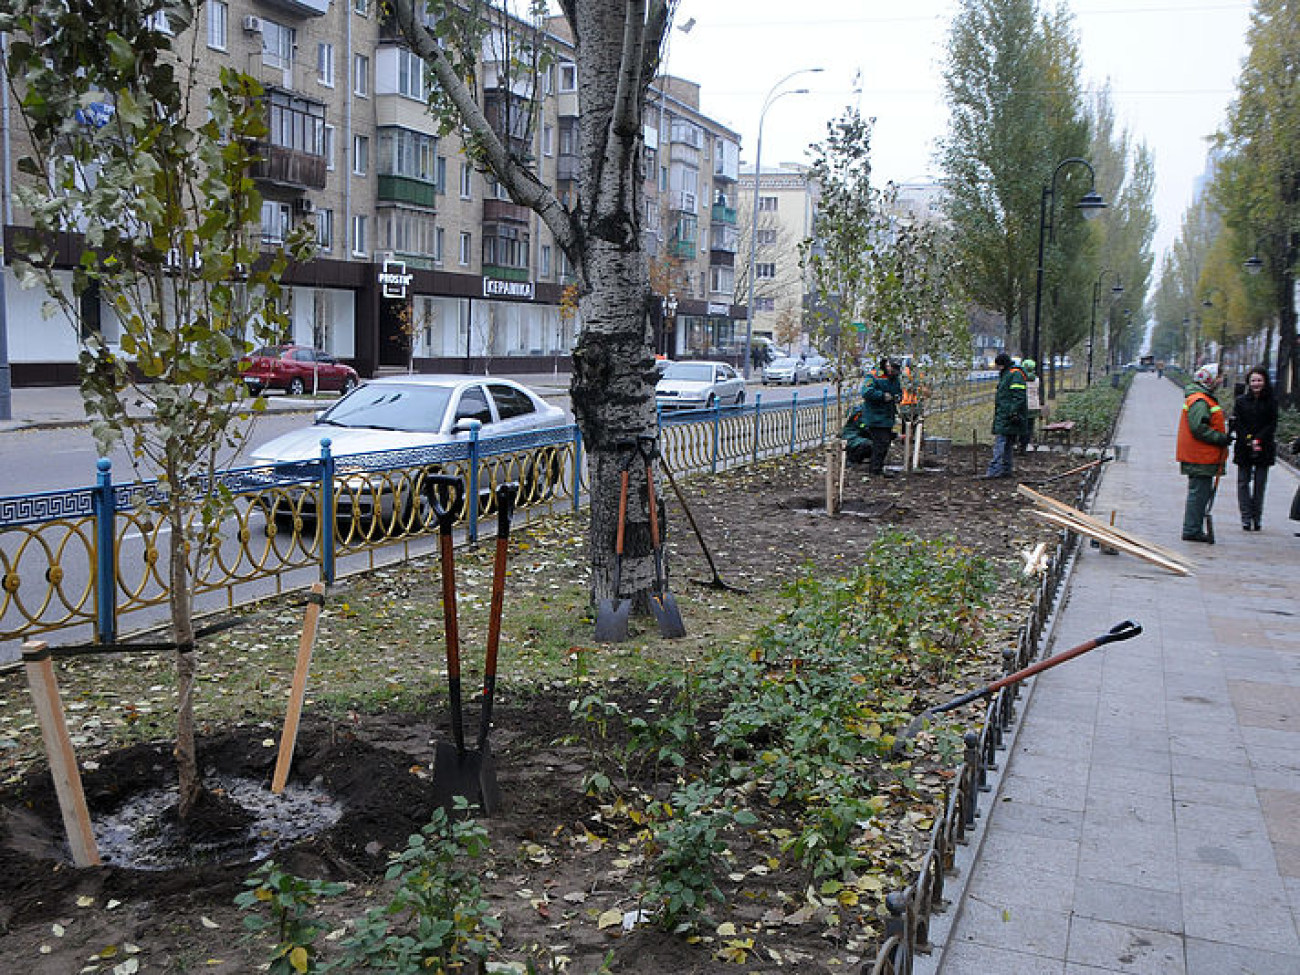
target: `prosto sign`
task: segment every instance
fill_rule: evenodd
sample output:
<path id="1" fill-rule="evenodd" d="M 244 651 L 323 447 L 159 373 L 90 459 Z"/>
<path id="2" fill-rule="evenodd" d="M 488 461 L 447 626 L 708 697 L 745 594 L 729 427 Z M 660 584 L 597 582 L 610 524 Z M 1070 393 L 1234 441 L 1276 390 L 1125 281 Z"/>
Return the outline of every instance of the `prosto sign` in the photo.
<path id="1" fill-rule="evenodd" d="M 391 299 L 406 299 L 414 276 L 406 270 L 405 261 L 385 260 L 378 276 L 378 281 L 381 287 L 383 297 Z"/>

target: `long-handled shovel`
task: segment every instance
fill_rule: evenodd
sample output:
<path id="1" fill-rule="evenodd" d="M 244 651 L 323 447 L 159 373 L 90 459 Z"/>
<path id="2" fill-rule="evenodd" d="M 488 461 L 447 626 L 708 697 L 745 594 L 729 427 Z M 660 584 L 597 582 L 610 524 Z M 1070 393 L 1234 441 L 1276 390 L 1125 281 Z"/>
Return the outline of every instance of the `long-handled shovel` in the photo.
<path id="1" fill-rule="evenodd" d="M 465 492 L 462 479 L 446 475 L 432 475 L 426 480 L 433 489 L 428 493 L 437 520 L 440 540 L 442 593 L 449 700 L 453 743 L 440 741 L 436 748 L 432 788 L 438 803 L 448 810 L 454 809 L 454 797 L 463 797 L 474 803 L 480 798 L 478 764 L 470 761 L 465 745 L 462 708 L 459 635 L 457 613 L 453 531 L 456 513 Z M 439 488 L 450 489 L 452 501 L 443 505 Z"/>
<path id="2" fill-rule="evenodd" d="M 655 569 L 655 588 L 650 597 L 650 606 L 658 624 L 661 635 L 670 639 L 685 637 L 686 631 L 675 597 L 668 590 L 663 570 L 663 548 L 659 531 L 658 508 L 653 475 L 654 441 L 650 439 L 639 441 L 639 447 L 646 465 L 647 493 Z"/>
<path id="3" fill-rule="evenodd" d="M 913 718 L 895 740 L 891 753 L 895 757 L 900 754 L 907 741 L 913 737 L 933 715 L 956 709 L 966 704 L 990 697 L 1001 689 L 1088 652 L 1101 645 L 1130 639 L 1142 633 L 1142 626 L 1130 620 L 1117 624 L 1105 633 L 1073 648 L 1047 658 L 943 704 L 930 708 Z"/>
<path id="4" fill-rule="evenodd" d="M 501 797 L 496 775 L 495 761 L 490 748 L 489 738 L 496 681 L 497 663 L 503 605 L 511 516 L 519 485 L 512 482 L 501 485 L 496 492 L 498 518 L 484 675 L 484 687 L 478 741 L 479 784 L 483 810 L 486 815 L 492 815 L 501 805 Z"/>
<path id="5" fill-rule="evenodd" d="M 616 534 L 614 580 L 613 594 L 598 601 L 595 634 L 596 640 L 604 642 L 624 642 L 628 637 L 628 621 L 632 604 L 631 599 L 620 596 L 622 564 L 630 474 L 625 467 L 621 474 L 618 522 Z"/>
<path id="6" fill-rule="evenodd" d="M 1216 497 L 1221 475 L 1216 475 L 1213 485 L 1210 498 L 1206 508 L 1204 520 L 1204 533 L 1208 541 L 1213 544 L 1215 540 L 1214 526 L 1212 510 Z"/>
<path id="7" fill-rule="evenodd" d="M 700 544 L 701 549 L 712 573 L 712 580 L 691 579 L 690 581 L 699 585 L 745 594 L 747 590 L 726 583 L 721 577 L 707 544 L 682 491 L 678 486 L 671 468 L 660 454 L 661 466 Z"/>

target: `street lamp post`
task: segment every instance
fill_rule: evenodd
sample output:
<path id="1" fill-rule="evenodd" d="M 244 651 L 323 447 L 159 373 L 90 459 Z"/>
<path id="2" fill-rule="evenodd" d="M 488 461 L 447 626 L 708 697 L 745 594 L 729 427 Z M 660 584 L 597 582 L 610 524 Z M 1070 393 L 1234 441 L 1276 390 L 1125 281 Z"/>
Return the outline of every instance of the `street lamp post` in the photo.
<path id="1" fill-rule="evenodd" d="M 1094 284 L 1092 299 L 1092 311 L 1088 347 L 1087 372 L 1087 385 L 1091 386 L 1093 375 L 1095 332 L 1097 313 L 1101 284 L 1107 274 L 1116 273 L 1107 268 L 1102 270 Z M 1116 298 L 1123 294 L 1124 289 L 1117 273 L 1114 284 L 1111 289 L 1112 298 Z"/>
<path id="2" fill-rule="evenodd" d="M 744 355 L 743 375 L 748 380 L 751 376 L 757 234 L 763 124 L 768 110 L 781 97 L 791 94 L 807 94 L 809 89 L 792 89 L 778 92 L 781 86 L 792 78 L 804 73 L 820 73 L 824 69 L 820 67 L 796 70 L 782 78 L 771 88 L 766 96 L 761 110 L 756 143 L 750 233 L 750 251 L 748 265 L 746 336 Z"/>
<path id="3" fill-rule="evenodd" d="M 664 308 L 667 324 L 667 329 L 661 329 L 661 354 L 667 356 L 669 350 L 672 346 L 672 341 L 675 337 L 676 316 L 678 308 L 678 298 L 675 291 L 669 291 L 664 303 Z"/>
<path id="4" fill-rule="evenodd" d="M 1070 157 L 1058 163 L 1048 184 L 1043 187 L 1040 208 L 1040 219 L 1037 260 L 1032 349 L 1034 359 L 1041 362 L 1041 311 L 1044 269 L 1045 244 L 1049 240 L 1054 240 L 1054 205 L 1057 178 L 1066 165 L 1077 164 L 1087 167 L 1092 185 L 1075 205 L 1086 219 L 1092 219 L 1108 205 L 1095 190 L 1095 171 L 1088 161 L 1079 157 Z"/>

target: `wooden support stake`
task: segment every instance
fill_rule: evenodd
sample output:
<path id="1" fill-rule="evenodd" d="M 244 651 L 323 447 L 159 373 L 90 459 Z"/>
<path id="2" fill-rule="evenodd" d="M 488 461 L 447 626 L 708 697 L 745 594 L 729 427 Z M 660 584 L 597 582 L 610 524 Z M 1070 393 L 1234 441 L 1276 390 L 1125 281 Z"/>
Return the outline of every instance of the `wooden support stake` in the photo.
<path id="1" fill-rule="evenodd" d="M 1152 551 L 1112 536 L 1104 535 L 1104 526 L 1101 526 L 1102 534 L 1097 534 L 1098 527 L 1078 522 L 1051 511 L 1033 510 L 1031 514 L 1043 520 L 1083 535 L 1099 538 L 1106 544 L 1181 576 L 1188 576 L 1193 573 L 1188 567 L 1165 559 Z"/>
<path id="2" fill-rule="evenodd" d="M 911 466 L 912 471 L 920 468 L 920 455 L 923 442 L 924 421 L 923 418 L 915 421 L 913 425 L 912 461 Z"/>
<path id="3" fill-rule="evenodd" d="M 1017 487 L 1018 493 L 1040 505 L 1061 514 L 1105 530 L 1108 534 L 1160 555 L 1169 560 L 1191 568 L 1194 564 L 1183 555 L 1117 528 L 1109 528 L 1099 521 L 1071 506 L 1034 490 L 1022 484 Z"/>
<path id="4" fill-rule="evenodd" d="M 285 787 L 295 748 L 310 663 L 316 635 L 319 616 L 325 601 L 325 587 L 323 582 L 317 582 L 312 585 L 307 605 L 283 732 L 271 790 L 273 794 L 280 794 Z"/>
<path id="5" fill-rule="evenodd" d="M 100 860 L 76 760 L 67 728 L 52 661 L 45 642 L 29 641 L 23 644 L 23 659 L 34 706 L 42 732 L 43 741 L 74 863 L 79 869 L 99 865 Z"/>

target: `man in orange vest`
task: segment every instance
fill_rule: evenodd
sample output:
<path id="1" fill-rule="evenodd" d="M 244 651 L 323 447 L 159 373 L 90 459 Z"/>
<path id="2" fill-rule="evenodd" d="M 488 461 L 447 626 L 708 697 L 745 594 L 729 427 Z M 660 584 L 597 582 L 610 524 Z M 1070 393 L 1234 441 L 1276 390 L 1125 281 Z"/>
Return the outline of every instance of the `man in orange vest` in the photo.
<path id="1" fill-rule="evenodd" d="M 1226 421 L 1222 408 L 1213 395 L 1220 382 L 1217 365 L 1209 362 L 1196 370 L 1191 383 L 1185 389 L 1185 400 L 1177 434 L 1176 457 L 1182 473 L 1189 478 L 1182 534 L 1182 540 L 1213 544 L 1213 537 L 1205 531 L 1206 512 L 1213 499 L 1215 481 L 1223 472 L 1231 438 L 1227 432 Z"/>

